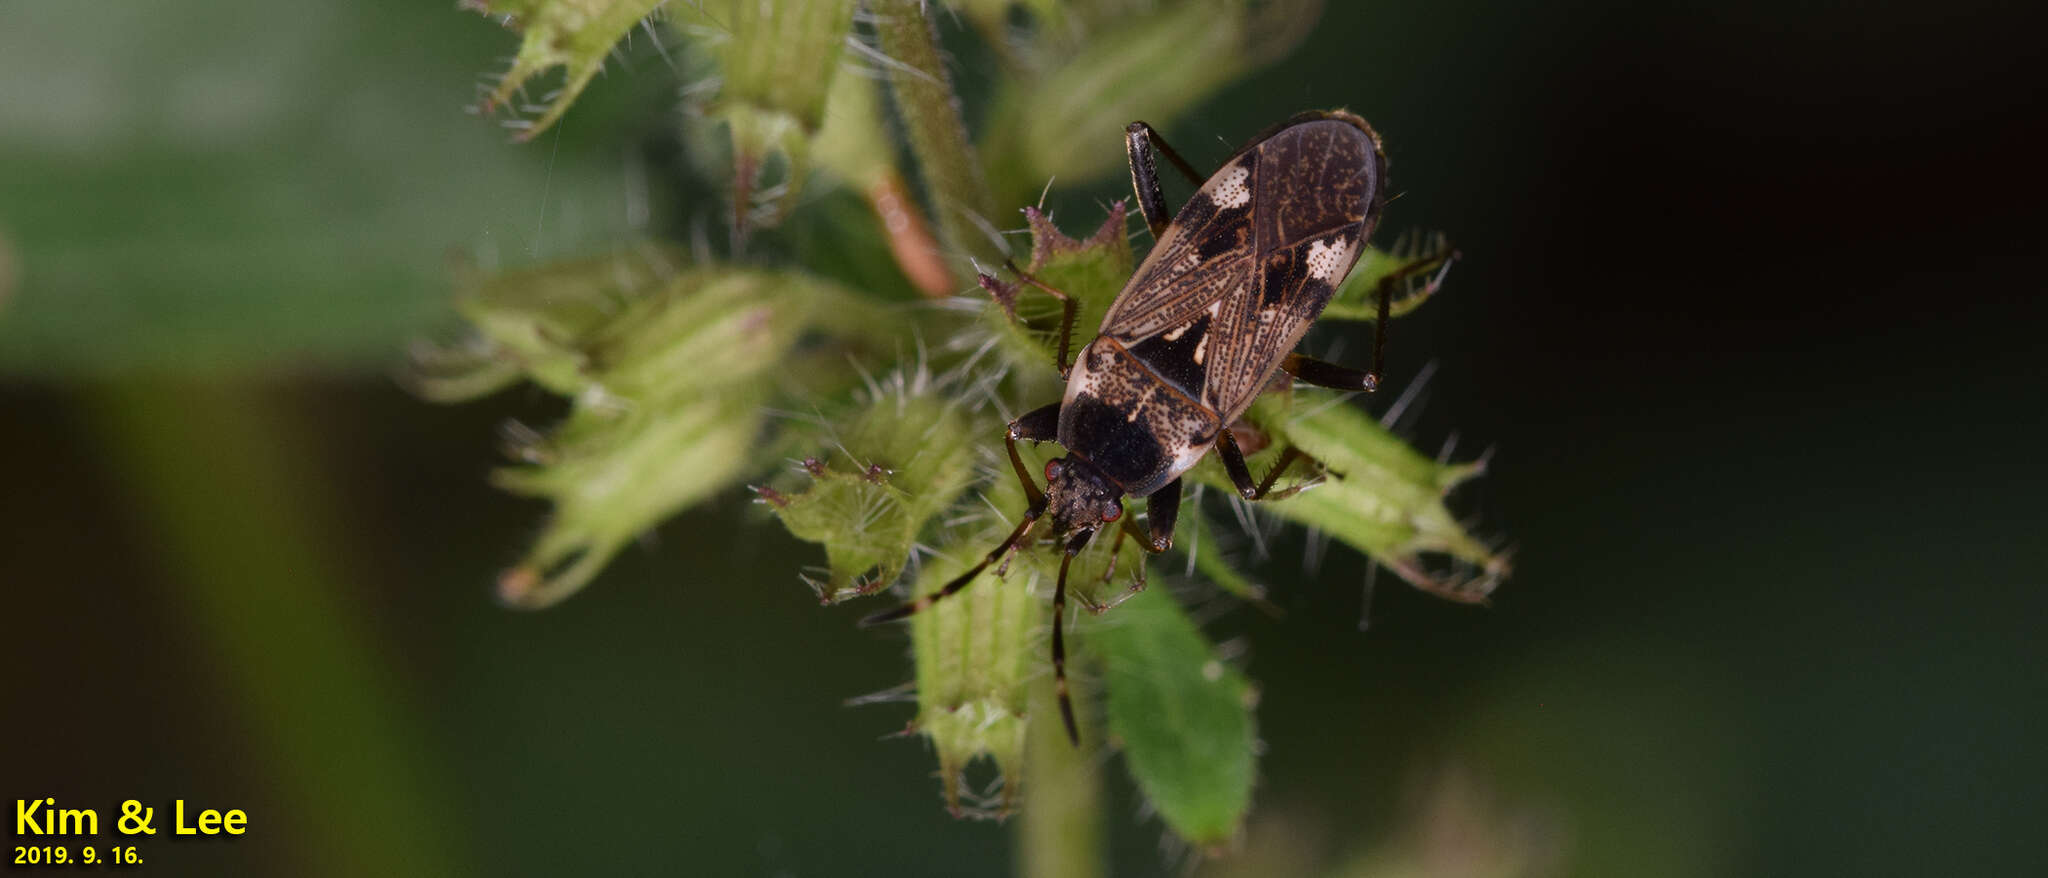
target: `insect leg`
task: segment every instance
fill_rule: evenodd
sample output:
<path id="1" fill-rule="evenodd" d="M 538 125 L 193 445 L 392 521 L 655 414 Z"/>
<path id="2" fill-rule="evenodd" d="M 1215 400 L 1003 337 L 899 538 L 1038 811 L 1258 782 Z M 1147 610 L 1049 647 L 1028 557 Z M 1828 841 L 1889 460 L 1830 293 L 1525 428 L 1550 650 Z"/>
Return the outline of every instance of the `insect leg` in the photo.
<path id="1" fill-rule="evenodd" d="M 1043 501 L 1034 504 L 1004 541 L 968 570 L 934 592 L 920 596 L 895 608 L 865 617 L 858 624 L 863 628 L 903 618 L 924 610 L 938 601 L 954 594 L 969 584 L 990 565 L 1022 540 L 1043 513 Z"/>
<path id="2" fill-rule="evenodd" d="M 1387 328 L 1391 320 L 1391 294 L 1393 278 L 1402 272 L 1397 272 L 1381 280 L 1376 291 L 1378 308 L 1375 326 L 1372 370 L 1366 377 L 1370 383 L 1369 390 L 1376 390 L 1383 370 L 1383 360 L 1386 343 Z"/>
<path id="3" fill-rule="evenodd" d="M 1128 159 L 1135 193 L 1140 209 L 1155 240 L 1161 237 L 1170 224 L 1171 218 L 1160 186 L 1147 140 L 1152 134 L 1150 127 L 1141 121 L 1128 126 L 1126 134 Z"/>
<path id="4" fill-rule="evenodd" d="M 1164 232 L 1172 219 L 1165 202 L 1149 147 L 1154 147 L 1198 188 L 1204 181 L 1183 158 L 1167 144 L 1163 138 L 1145 122 L 1137 121 L 1128 126 L 1126 132 L 1127 150 L 1135 194 L 1155 240 Z"/>
<path id="5" fill-rule="evenodd" d="M 1148 523 L 1150 532 L 1148 541 L 1141 541 L 1148 551 L 1155 554 L 1162 553 L 1171 548 L 1180 503 L 1182 479 L 1176 478 L 1149 496 L 1147 500 Z"/>
<path id="6" fill-rule="evenodd" d="M 1230 431 L 1226 429 L 1220 432 L 1215 447 L 1216 451 L 1239 494 L 1247 499 L 1256 499 L 1257 487 L 1251 476 L 1243 454 Z"/>
<path id="7" fill-rule="evenodd" d="M 1292 352 L 1281 363 L 1281 369 L 1304 383 L 1338 390 L 1372 392 L 1378 388 L 1382 373 L 1387 329 L 1392 313 L 1396 287 L 1408 287 L 1410 278 L 1422 272 L 1437 271 L 1420 290 L 1405 290 L 1400 297 L 1404 308 L 1411 307 L 1416 300 L 1425 299 L 1435 292 L 1451 262 L 1458 257 L 1458 252 L 1447 247 L 1432 255 L 1415 261 L 1389 274 L 1378 282 L 1375 293 L 1378 309 L 1375 331 L 1372 369 L 1360 370 L 1315 359 Z"/>
<path id="8" fill-rule="evenodd" d="M 1033 442 L 1056 441 L 1059 415 L 1061 404 L 1055 402 L 1026 413 L 1010 423 L 1005 436 L 1008 454 L 1014 470 L 1024 488 L 1030 503 L 1034 506 L 1043 506 L 1045 499 L 1017 451 L 1016 442 L 1020 439 Z"/>
<path id="9" fill-rule="evenodd" d="M 1379 382 L 1377 355 L 1375 368 L 1370 371 L 1359 370 L 1319 360 L 1291 352 L 1282 362 L 1280 368 L 1300 381 L 1317 386 L 1339 390 L 1371 392 L 1377 389 Z"/>
<path id="10" fill-rule="evenodd" d="M 1381 279 L 1376 290 L 1378 310 L 1375 328 L 1373 366 L 1370 375 L 1376 386 L 1378 377 L 1383 371 L 1383 358 L 1388 325 L 1390 321 L 1394 287 L 1398 284 L 1405 286 L 1410 276 L 1435 268 L 1436 272 L 1423 287 L 1421 291 L 1404 295 L 1404 300 L 1414 296 L 1425 298 L 1434 294 L 1451 264 L 1460 254 L 1454 249 L 1446 246 L 1430 257 L 1411 263 Z"/>
<path id="11" fill-rule="evenodd" d="M 1068 358 L 1073 326 L 1077 316 L 1078 302 L 1064 292 L 1039 280 L 1021 269 L 1012 261 L 1006 261 L 1006 266 L 1020 281 L 1042 290 L 1060 301 L 1062 305 L 1062 318 L 1058 334 L 1058 350 L 1057 359 L 1058 373 L 1064 380 L 1071 370 Z M 982 283 L 986 287 L 995 281 L 982 274 Z"/>
<path id="12" fill-rule="evenodd" d="M 1149 143 L 1161 152 L 1192 185 L 1199 186 L 1206 180 L 1149 125 L 1141 121 L 1137 121 L 1127 128 L 1127 134 L 1133 135 L 1142 134 Z M 1149 159 L 1146 163 L 1149 169 Z"/>
<path id="13" fill-rule="evenodd" d="M 1297 448 L 1290 446 L 1283 451 L 1280 458 L 1262 482 L 1254 482 L 1243 454 L 1229 430 L 1220 432 L 1215 448 L 1240 496 L 1253 502 L 1269 498 L 1278 500 L 1291 495 L 1299 489 L 1294 487 L 1271 496 L 1271 489 L 1283 473 L 1297 460 L 1309 460 L 1308 456 Z"/>
<path id="14" fill-rule="evenodd" d="M 1043 510 L 1047 501 L 1017 451 L 1016 440 L 1021 439 L 1036 442 L 1056 440 L 1060 403 L 1052 403 L 1024 414 L 1011 423 L 1006 433 L 1006 450 L 1014 472 L 1026 495 L 1029 508 Z M 1006 575 L 1009 560 L 1005 559 L 997 569 L 998 577 Z"/>
<path id="15" fill-rule="evenodd" d="M 1118 553 L 1126 535 L 1149 554 L 1160 554 L 1171 548 L 1182 484 L 1181 479 L 1177 478 L 1147 497 L 1149 535 L 1140 529 L 1133 516 L 1125 516 L 1122 520 L 1109 568 L 1104 574 L 1103 581 L 1107 582 L 1112 578 Z M 1147 584 L 1145 564 L 1141 561 L 1135 569 L 1132 583 L 1126 590 L 1108 601 L 1099 603 L 1090 601 L 1084 596 L 1079 597 L 1090 611 L 1099 614 L 1115 608 L 1145 588 Z"/>
<path id="16" fill-rule="evenodd" d="M 1129 521 L 1130 516 L 1125 516 L 1124 524 L 1118 528 L 1109 559 L 1101 577 L 1103 584 L 1111 581 L 1120 558 L 1121 548 L 1126 538 L 1134 531 Z M 1092 602 L 1084 595 L 1076 595 L 1092 612 L 1103 612 L 1115 605 L 1118 601 L 1102 604 Z M 1142 572 L 1142 563 L 1138 569 Z"/>
<path id="17" fill-rule="evenodd" d="M 1252 500 L 1258 500 L 1266 498 L 1281 475 L 1296 461 L 1307 457 L 1297 447 L 1289 446 L 1282 451 L 1280 458 L 1259 485 Z M 1291 495 L 1291 490 L 1286 495 Z"/>
<path id="18" fill-rule="evenodd" d="M 1009 535 L 977 564 L 936 591 L 919 597 L 890 610 L 868 616 L 860 621 L 862 628 L 906 617 L 921 611 L 964 588 L 992 563 L 1020 544 L 1044 512 L 1047 500 L 1024 465 L 1016 447 L 1016 440 L 1020 438 L 1035 441 L 1051 440 L 1056 434 L 1059 404 L 1055 403 L 1029 412 L 1011 423 L 1005 437 L 1008 456 L 1027 496 L 1028 504 L 1022 519 Z"/>

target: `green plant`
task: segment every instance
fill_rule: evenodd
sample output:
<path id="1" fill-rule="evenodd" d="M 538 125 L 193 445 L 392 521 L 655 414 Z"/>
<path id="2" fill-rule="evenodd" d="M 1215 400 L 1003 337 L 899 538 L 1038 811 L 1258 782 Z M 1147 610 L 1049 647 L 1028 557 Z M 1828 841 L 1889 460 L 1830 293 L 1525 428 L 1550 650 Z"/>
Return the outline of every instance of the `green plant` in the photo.
<path id="1" fill-rule="evenodd" d="M 1067 0 L 957 2 L 953 8 L 999 59 L 983 134 L 971 138 L 924 3 L 894 0 L 797 4 L 521 0 L 483 5 L 523 28 L 523 49 L 489 101 L 501 105 L 546 68 L 563 67 L 566 85 L 521 135 L 528 138 L 559 118 L 619 39 L 638 26 L 676 36 L 690 103 L 683 138 L 708 175 L 724 180 L 731 245 L 721 253 L 640 242 L 598 258 L 466 280 L 459 307 L 476 332 L 467 344 L 425 353 L 414 378 L 426 396 L 457 401 L 526 379 L 570 399 L 570 414 L 554 430 L 521 434 L 500 484 L 553 502 L 555 514 L 524 560 L 501 577 L 501 596 L 513 606 L 545 607 L 584 587 L 627 541 L 669 515 L 744 482 L 791 534 L 823 547 L 824 565 L 799 575 L 829 604 L 900 586 L 922 593 L 956 575 L 1011 528 L 1022 498 L 998 450 L 1005 416 L 1060 394 L 1052 359 L 1055 303 L 1032 293 L 991 299 L 961 280 L 1012 254 L 1000 218 L 1035 200 L 1051 179 L 1074 183 L 1116 171 L 1119 152 L 1097 148 L 1134 117 L 1166 122 L 1233 77 L 1288 48 L 1314 4 L 1200 0 L 1145 5 Z M 1217 654 L 1165 589 L 1131 593 L 1146 557 L 1099 539 L 1074 564 L 1082 604 L 1127 603 L 1081 631 L 1077 661 L 1098 669 L 1105 697 L 1081 700 L 1089 741 L 1114 740 L 1143 792 L 1175 834 L 1207 847 L 1236 836 L 1249 806 L 1256 740 L 1251 681 Z M 959 815 L 1006 815 L 1022 795 L 1085 823 L 1097 798 L 1045 709 L 1040 636 L 1055 559 L 1028 550 L 911 622 L 919 732 L 934 743 L 946 805 Z M 1318 390 L 1269 394 L 1245 419 L 1270 441 L 1251 463 L 1262 470 L 1292 445 L 1329 464 L 1313 489 L 1269 506 L 1274 514 L 1324 531 L 1421 587 L 1445 588 L 1423 556 L 1448 556 L 1486 589 L 1507 571 L 1505 559 L 1466 532 L 1445 505 L 1446 493 L 1480 469 L 1420 456 L 1359 409 Z M 1130 220 L 1120 203 L 1087 236 L 1072 237 L 1040 210 L 1026 209 L 1026 269 L 1080 301 L 1079 327 L 1094 327 L 1133 269 Z M 1190 563 L 1209 583 L 1252 601 L 1260 592 L 1221 557 L 1200 489 L 1182 516 L 1185 538 L 1155 572 Z M 1423 263 L 1425 247 L 1369 251 L 1326 312 L 1334 320 L 1373 320 L 1368 300 L 1381 279 Z M 1025 855 L 1047 872 L 1061 855 L 1087 862 L 1087 836 L 1027 807 Z M 919 209 L 897 169 L 884 97 L 865 72 L 887 81 L 925 207 Z M 964 780 L 970 762 L 990 757 L 1000 782 L 980 791 Z M 1229 485 L 1213 459 L 1193 473 L 1198 484 Z M 1395 313 L 1419 307 L 1435 286 L 1416 284 Z M 1029 28 L 1017 29 L 1012 6 L 1028 7 Z"/>

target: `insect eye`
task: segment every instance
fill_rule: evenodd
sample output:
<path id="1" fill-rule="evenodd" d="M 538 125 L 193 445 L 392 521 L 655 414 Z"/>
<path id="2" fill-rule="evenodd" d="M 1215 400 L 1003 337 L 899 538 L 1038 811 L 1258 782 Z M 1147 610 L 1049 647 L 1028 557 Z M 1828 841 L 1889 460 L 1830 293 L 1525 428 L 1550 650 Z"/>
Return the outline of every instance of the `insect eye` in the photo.
<path id="1" fill-rule="evenodd" d="M 1101 514 L 1102 521 L 1106 523 L 1115 521 L 1119 519 L 1123 512 L 1123 508 L 1121 504 L 1112 504 L 1104 508 Z"/>
<path id="2" fill-rule="evenodd" d="M 1057 479 L 1062 469 L 1062 461 L 1056 458 L 1046 462 L 1044 469 L 1044 476 L 1048 483 Z"/>

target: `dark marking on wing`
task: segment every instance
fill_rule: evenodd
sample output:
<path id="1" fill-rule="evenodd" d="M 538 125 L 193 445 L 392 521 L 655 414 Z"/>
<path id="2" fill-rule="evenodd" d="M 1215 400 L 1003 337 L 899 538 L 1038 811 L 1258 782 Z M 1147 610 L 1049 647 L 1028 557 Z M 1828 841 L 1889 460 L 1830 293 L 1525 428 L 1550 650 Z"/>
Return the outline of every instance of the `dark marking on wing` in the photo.
<path id="1" fill-rule="evenodd" d="M 1335 286 L 1327 281 L 1312 276 L 1303 279 L 1298 295 L 1299 303 L 1296 307 L 1318 317 L 1335 292 Z"/>
<path id="2" fill-rule="evenodd" d="M 1107 312 L 1099 334 L 1116 339 L 1138 361 L 1228 422 L 1241 415 L 1326 305 L 1376 224 L 1383 201 L 1384 160 L 1376 136 L 1357 118 L 1339 111 L 1299 117 L 1246 145 L 1189 199 Z M 1169 341 L 1163 337 L 1181 327 L 1186 331 Z"/>
<path id="3" fill-rule="evenodd" d="M 1289 127 L 1256 147 L 1261 187 L 1253 205 L 1257 213 L 1256 238 L 1261 251 L 1274 251 L 1376 215 L 1384 169 L 1371 137 L 1355 126 L 1330 118 Z"/>
<path id="4" fill-rule="evenodd" d="M 1200 399 L 1205 384 L 1206 368 L 1195 356 L 1202 349 L 1210 331 L 1211 317 L 1203 312 L 1193 322 L 1162 333 L 1156 333 L 1128 346 L 1130 354 L 1159 376 L 1192 398 Z"/>
<path id="5" fill-rule="evenodd" d="M 1216 210 L 1194 242 L 1200 263 L 1209 263 L 1234 253 L 1250 253 L 1251 211 L 1248 206 Z"/>
<path id="6" fill-rule="evenodd" d="M 1306 266 L 1306 255 L 1294 250 L 1284 250 L 1270 254 L 1265 260 L 1261 278 L 1260 308 L 1269 308 L 1278 304 L 1305 278 Z"/>
<path id="7" fill-rule="evenodd" d="M 1216 207 L 1214 200 L 1205 192 L 1198 191 L 1188 199 L 1174 216 L 1172 222 L 1180 226 L 1197 228 L 1205 226 L 1213 217 Z"/>
<path id="8" fill-rule="evenodd" d="M 1245 169 L 1244 188 L 1256 193 L 1258 171 L 1254 157 L 1244 156 L 1218 170 L 1182 208 L 1109 309 L 1098 332 L 1131 341 L 1186 323 L 1216 300 L 1246 286 L 1250 280 L 1243 267 L 1233 267 L 1250 256 L 1256 197 L 1234 207 L 1223 206 L 1216 200 L 1221 184 L 1239 165 Z"/>
<path id="9" fill-rule="evenodd" d="M 1287 312 L 1307 312 L 1311 321 L 1318 315 L 1334 293 L 1334 285 L 1327 280 L 1314 276 L 1309 269 L 1308 251 L 1313 242 L 1326 239 L 1316 239 L 1270 254 L 1266 259 L 1262 275 L 1259 302 L 1261 309 L 1278 307 Z M 1342 236 L 1332 236 L 1338 241 Z"/>
<path id="10" fill-rule="evenodd" d="M 1310 274 L 1309 255 L 1312 248 L 1349 247 L 1353 258 L 1337 267 L 1339 276 L 1350 268 L 1363 244 L 1354 229 L 1308 240 L 1265 256 L 1257 292 L 1230 298 L 1221 302 L 1205 359 L 1208 372 L 1205 401 L 1227 420 L 1235 418 L 1255 397 L 1282 358 L 1294 348 L 1334 294 L 1334 284 Z"/>
<path id="11" fill-rule="evenodd" d="M 1350 258 L 1335 268 L 1338 281 L 1351 267 L 1378 215 L 1383 165 L 1372 138 L 1358 127 L 1335 119 L 1321 119 L 1287 127 L 1246 152 L 1263 184 L 1253 201 L 1255 293 L 1225 298 L 1217 315 L 1206 360 L 1209 374 L 1204 398 L 1228 423 L 1250 405 L 1282 358 L 1293 349 L 1334 293 L 1334 282 L 1310 275 L 1311 248 L 1344 248 Z"/>

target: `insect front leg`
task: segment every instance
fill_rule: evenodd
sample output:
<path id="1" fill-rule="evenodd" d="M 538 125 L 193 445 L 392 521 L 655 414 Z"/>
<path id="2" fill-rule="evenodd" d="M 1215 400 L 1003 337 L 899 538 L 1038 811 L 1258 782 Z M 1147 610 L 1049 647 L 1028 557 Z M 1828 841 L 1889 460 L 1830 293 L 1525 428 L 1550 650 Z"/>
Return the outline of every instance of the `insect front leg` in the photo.
<path id="1" fill-rule="evenodd" d="M 1026 413 L 1010 423 L 1005 436 L 1007 454 L 1014 472 L 1026 494 L 1029 507 L 1043 510 L 1047 501 L 1018 452 L 1016 442 L 1020 439 L 1036 443 L 1056 440 L 1060 403 L 1056 402 Z M 1005 557 L 996 571 L 999 577 L 1006 575 L 1010 559 Z M 1012 554 L 1023 546 L 1020 542 L 1011 544 Z"/>
<path id="2" fill-rule="evenodd" d="M 1149 554 L 1160 554 L 1171 548 L 1179 507 L 1182 479 L 1176 478 L 1147 498 L 1147 529 L 1141 530 L 1134 517 L 1126 515 L 1122 520 L 1109 566 L 1102 579 L 1106 583 L 1112 578 L 1123 541 L 1128 536 Z M 1082 599 L 1087 608 L 1098 614 L 1114 608 L 1144 589 L 1147 585 L 1145 564 L 1141 561 L 1134 572 L 1132 584 L 1122 593 L 1106 602 L 1098 603 Z"/>
<path id="3" fill-rule="evenodd" d="M 1158 180 L 1151 150 L 1156 147 L 1193 185 L 1200 187 L 1204 181 L 1182 157 L 1147 123 L 1137 120 L 1126 128 L 1126 143 L 1135 194 L 1155 240 L 1163 234 L 1173 218 L 1167 207 Z"/>
<path id="4" fill-rule="evenodd" d="M 1113 544 L 1109 560 L 1102 573 L 1101 580 L 1105 584 L 1111 581 L 1119 561 L 1123 543 L 1132 530 L 1127 514 L 1124 524 L 1118 528 Z M 1115 603 L 1099 604 L 1088 601 L 1084 596 L 1083 601 L 1092 611 L 1099 612 L 1106 610 Z"/>
<path id="5" fill-rule="evenodd" d="M 1055 402 L 1027 412 L 1011 422 L 1006 431 L 1006 444 L 1011 463 L 1030 500 L 1035 504 L 1043 503 L 1044 498 L 1016 450 L 1016 441 L 1021 440 L 1035 442 L 1056 441 L 1061 403 Z"/>

